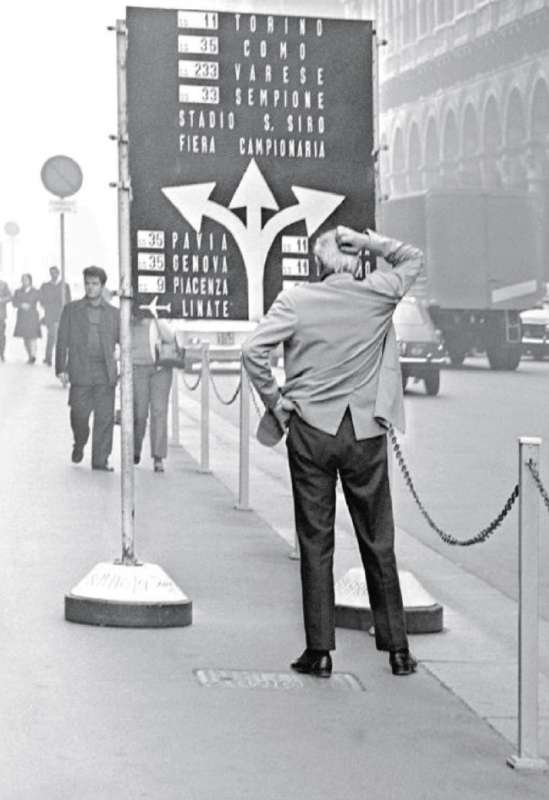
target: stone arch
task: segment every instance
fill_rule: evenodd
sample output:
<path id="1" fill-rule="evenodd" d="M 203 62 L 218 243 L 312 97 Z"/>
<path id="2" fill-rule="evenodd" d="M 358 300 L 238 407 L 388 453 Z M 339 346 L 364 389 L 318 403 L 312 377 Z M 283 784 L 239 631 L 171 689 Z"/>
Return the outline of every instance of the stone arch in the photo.
<path id="1" fill-rule="evenodd" d="M 380 183 L 380 187 L 382 195 L 390 195 L 390 183 L 391 161 L 390 152 L 386 135 L 383 134 L 380 142 L 379 165 Z"/>
<path id="2" fill-rule="evenodd" d="M 525 187 L 526 175 L 523 161 L 524 149 L 527 136 L 527 125 L 525 104 L 519 90 L 516 86 L 510 93 L 507 105 L 504 132 L 504 142 L 505 148 L 503 166 L 503 179 L 507 185 L 515 187 Z"/>
<path id="3" fill-rule="evenodd" d="M 498 165 L 503 138 L 500 112 L 497 101 L 494 95 L 490 95 L 484 109 L 482 151 L 483 149 L 482 161 L 483 183 L 486 188 L 501 188 L 501 177 Z"/>
<path id="4" fill-rule="evenodd" d="M 394 194 L 406 194 L 406 177 L 405 173 L 406 165 L 406 161 L 403 132 L 401 127 L 397 127 L 393 138 L 392 157 L 392 189 Z"/>
<path id="5" fill-rule="evenodd" d="M 472 103 L 467 103 L 463 116 L 462 133 L 462 143 L 461 150 L 463 158 L 461 174 L 463 185 L 479 185 L 481 181 L 479 159 L 479 146 L 480 140 L 478 119 L 476 110 Z"/>
<path id="6" fill-rule="evenodd" d="M 549 88 L 544 78 L 539 78 L 534 87 L 530 108 L 530 120 L 529 124 L 530 130 L 530 138 L 545 144 L 549 144 Z"/>
<path id="7" fill-rule="evenodd" d="M 444 123 L 442 142 L 442 158 L 443 182 L 447 185 L 455 185 L 457 182 L 457 173 L 459 154 L 459 131 L 455 112 L 451 108 L 446 115 Z"/>
<path id="8" fill-rule="evenodd" d="M 422 158 L 422 151 L 418 124 L 414 121 L 410 128 L 408 139 L 408 175 L 409 189 L 412 191 L 420 191 L 423 187 L 423 180 L 422 171 L 423 167 Z"/>
<path id="9" fill-rule="evenodd" d="M 549 90 L 547 80 L 540 75 L 534 85 L 531 96 L 529 119 L 529 136 L 530 140 L 526 162 L 528 177 L 529 189 L 536 201 L 536 206 L 539 216 L 539 226 L 542 233 L 541 246 L 541 255 L 545 268 L 545 280 L 549 283 Z"/>
<path id="10" fill-rule="evenodd" d="M 549 89 L 548 84 L 544 77 L 538 77 L 532 89 L 528 124 L 529 132 L 529 147 L 527 165 L 532 176 L 545 179 L 549 178 Z"/>
<path id="11" fill-rule="evenodd" d="M 523 99 L 519 89 L 516 86 L 511 92 L 507 103 L 507 107 L 505 123 L 505 146 L 513 148 L 520 147 L 523 145 L 527 135 L 526 116 L 525 108 Z"/>
<path id="12" fill-rule="evenodd" d="M 430 117 L 427 123 L 425 139 L 424 160 L 423 158 L 425 177 L 425 182 L 426 188 L 431 188 L 437 186 L 439 182 L 440 172 L 440 143 L 436 120 L 434 117 Z"/>

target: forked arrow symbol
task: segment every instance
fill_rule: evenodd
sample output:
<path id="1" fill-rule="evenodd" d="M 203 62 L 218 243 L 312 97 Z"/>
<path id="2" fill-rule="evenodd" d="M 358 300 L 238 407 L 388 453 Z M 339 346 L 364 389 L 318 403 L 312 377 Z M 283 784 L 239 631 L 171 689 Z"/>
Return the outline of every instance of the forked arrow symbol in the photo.
<path id="1" fill-rule="evenodd" d="M 162 192 L 196 231 L 200 230 L 203 217 L 209 217 L 225 227 L 233 236 L 242 254 L 248 281 L 248 315 L 250 320 L 258 320 L 263 314 L 263 275 L 267 256 L 276 236 L 286 227 L 300 220 L 304 220 L 309 238 L 343 201 L 346 196 L 295 186 L 291 188 L 297 200 L 296 204 L 279 211 L 279 206 L 254 159 L 249 164 L 227 208 L 209 199 L 215 187 L 215 182 L 182 185 L 162 188 Z M 262 229 L 261 224 L 261 208 L 277 211 Z M 246 226 L 230 209 L 246 207 Z"/>

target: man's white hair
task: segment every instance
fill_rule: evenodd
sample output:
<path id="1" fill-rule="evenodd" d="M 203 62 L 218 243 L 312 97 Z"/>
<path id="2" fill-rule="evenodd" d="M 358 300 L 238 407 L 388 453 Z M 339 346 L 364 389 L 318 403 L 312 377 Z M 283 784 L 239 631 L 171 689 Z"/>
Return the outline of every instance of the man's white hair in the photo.
<path id="1" fill-rule="evenodd" d="M 359 263 L 357 255 L 349 254 L 341 251 L 337 243 L 335 229 L 331 229 L 318 236 L 313 247 L 313 254 L 319 261 L 322 277 L 328 274 L 348 272 L 354 275 L 358 267 Z"/>

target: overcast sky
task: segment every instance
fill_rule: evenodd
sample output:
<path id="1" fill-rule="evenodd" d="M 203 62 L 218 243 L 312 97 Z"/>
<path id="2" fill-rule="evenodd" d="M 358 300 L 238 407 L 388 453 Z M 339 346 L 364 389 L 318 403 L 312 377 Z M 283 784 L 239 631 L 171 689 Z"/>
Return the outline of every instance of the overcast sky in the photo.
<path id="1" fill-rule="evenodd" d="M 117 178 L 117 156 L 115 143 L 109 141 L 108 134 L 116 132 L 116 67 L 115 34 L 107 32 L 107 26 L 124 17 L 126 4 L 117 0 L 34 0 L 18 3 L 6 0 L 0 11 L 0 73 L 2 77 L 2 125 L 0 131 L 0 230 L 4 276 L 11 282 L 24 271 L 31 272 L 37 285 L 47 278 L 47 267 L 59 261 L 59 216 L 49 211 L 50 196 L 41 183 L 40 170 L 47 158 L 59 154 L 68 155 L 80 164 L 84 175 L 83 187 L 76 196 L 77 212 L 67 216 L 67 274 L 71 283 L 79 282 L 81 269 L 92 262 L 107 269 L 111 285 L 117 286 L 117 220 L 116 191 L 107 186 Z M 254 11 L 258 13 L 303 13 L 341 16 L 334 0 L 211 0 L 204 4 L 197 2 L 177 3 L 163 2 L 135 2 L 128 5 L 148 7 Z M 10 220 L 20 226 L 20 233 L 14 240 L 5 233 L 4 226 Z"/>

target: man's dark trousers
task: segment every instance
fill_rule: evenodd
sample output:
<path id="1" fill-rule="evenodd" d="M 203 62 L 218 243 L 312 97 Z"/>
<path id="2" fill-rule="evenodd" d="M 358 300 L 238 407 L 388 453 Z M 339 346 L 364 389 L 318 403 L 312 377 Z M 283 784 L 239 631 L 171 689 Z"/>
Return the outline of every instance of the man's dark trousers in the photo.
<path id="1" fill-rule="evenodd" d="M 396 650 L 408 647 L 403 606 L 394 550 L 394 526 L 388 473 L 386 435 L 356 441 L 351 415 L 348 409 L 335 436 L 323 432 L 305 423 L 296 413 L 292 414 L 287 442 L 294 500 L 296 527 L 300 547 L 304 618 L 307 648 L 321 650 L 335 650 L 335 627 L 333 567 L 336 485 L 338 472 L 353 523 L 364 567 L 375 628 L 376 645 L 379 650 Z"/>
<path id="2" fill-rule="evenodd" d="M 92 466 L 98 467 L 105 466 L 112 451 L 114 418 L 115 392 L 115 386 L 109 383 L 106 371 L 103 365 L 92 366 L 92 377 L 93 383 L 89 385 L 77 385 L 71 384 L 69 395 L 70 418 L 75 447 L 83 449 L 88 440 L 90 431 L 89 420 L 92 411 L 94 416 L 92 442 Z"/>

